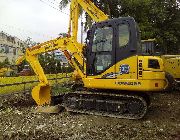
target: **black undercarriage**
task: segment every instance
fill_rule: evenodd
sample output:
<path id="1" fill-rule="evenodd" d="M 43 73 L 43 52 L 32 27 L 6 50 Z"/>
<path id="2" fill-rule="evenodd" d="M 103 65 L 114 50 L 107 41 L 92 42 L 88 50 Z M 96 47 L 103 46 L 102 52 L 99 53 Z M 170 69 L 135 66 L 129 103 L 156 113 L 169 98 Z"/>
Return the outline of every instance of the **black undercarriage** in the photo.
<path id="1" fill-rule="evenodd" d="M 128 92 L 121 93 L 123 91 L 118 91 L 122 94 L 117 93 L 119 92 L 117 91 L 100 91 L 96 90 L 94 91 L 78 91 L 67 93 L 62 96 L 61 95 L 61 100 L 62 106 L 64 106 L 66 110 L 72 112 L 89 114 L 106 116 L 119 118 L 134 119 L 140 119 L 146 114 L 148 107 L 150 103 L 149 97 L 148 95 L 144 93 L 139 94 L 135 93 L 126 93 Z"/>

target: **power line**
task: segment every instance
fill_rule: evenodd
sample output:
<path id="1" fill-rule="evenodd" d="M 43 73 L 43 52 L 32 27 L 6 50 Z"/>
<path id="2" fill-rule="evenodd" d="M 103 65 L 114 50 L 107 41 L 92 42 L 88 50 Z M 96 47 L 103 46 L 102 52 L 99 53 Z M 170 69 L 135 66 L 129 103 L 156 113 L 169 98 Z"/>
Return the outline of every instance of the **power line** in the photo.
<path id="1" fill-rule="evenodd" d="M 42 0 L 39 0 L 42 2 L 54 9 L 59 11 L 60 12 L 69 16 L 70 15 L 57 8 L 51 5 L 46 1 L 46 2 Z M 49 2 L 52 3 L 53 3 L 53 2 Z M 50 0 L 48 0 L 48 1 L 49 1 Z M 56 3 L 54 3 L 54 4 L 55 4 Z"/>
<path id="2" fill-rule="evenodd" d="M 27 35 L 31 34 L 32 36 L 34 34 L 35 35 L 47 38 L 54 38 L 54 37 L 49 35 L 37 32 L 32 31 L 25 29 L 13 26 L 12 25 L 2 24 L 2 28 L 4 25 L 5 28 L 11 30 L 15 30 L 24 34 L 25 33 Z"/>
<path id="3" fill-rule="evenodd" d="M 59 11 L 64 14 L 68 15 L 70 15 L 66 13 L 55 7 L 50 4 L 49 3 L 49 2 L 53 4 L 56 5 L 56 4 L 51 1 L 47 0 L 50 2 L 45 1 L 41 0 L 40 1 L 46 4 L 52 8 Z"/>
<path id="4" fill-rule="evenodd" d="M 48 1 L 52 4 L 57 6 L 59 3 L 55 1 L 53 2 L 50 0 L 46 0 Z"/>

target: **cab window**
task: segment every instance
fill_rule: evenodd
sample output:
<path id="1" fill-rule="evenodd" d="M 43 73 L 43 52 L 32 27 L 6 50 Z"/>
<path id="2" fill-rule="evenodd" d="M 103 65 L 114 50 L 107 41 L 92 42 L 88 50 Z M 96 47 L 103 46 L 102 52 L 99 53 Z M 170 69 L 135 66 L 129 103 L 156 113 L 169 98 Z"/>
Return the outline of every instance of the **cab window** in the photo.
<path id="1" fill-rule="evenodd" d="M 98 28 L 95 30 L 93 42 L 92 47 L 92 53 L 94 53 L 95 54 L 93 59 L 94 61 L 94 67 L 95 73 L 100 73 L 106 70 L 112 63 L 112 49 L 113 43 L 112 45 L 113 37 L 113 28 L 111 27 L 104 27 L 102 28 Z"/>
<path id="2" fill-rule="evenodd" d="M 108 51 L 112 51 L 112 43 L 113 31 L 112 27 L 106 27 L 102 28 L 98 28 L 95 30 L 93 42 L 92 48 L 92 52 L 97 52 Z"/>
<path id="3" fill-rule="evenodd" d="M 129 39 L 129 35 L 130 37 L 129 33 L 129 29 L 128 25 L 124 24 L 120 24 L 122 25 L 119 25 L 119 46 L 120 48 L 125 47 L 128 45 Z"/>

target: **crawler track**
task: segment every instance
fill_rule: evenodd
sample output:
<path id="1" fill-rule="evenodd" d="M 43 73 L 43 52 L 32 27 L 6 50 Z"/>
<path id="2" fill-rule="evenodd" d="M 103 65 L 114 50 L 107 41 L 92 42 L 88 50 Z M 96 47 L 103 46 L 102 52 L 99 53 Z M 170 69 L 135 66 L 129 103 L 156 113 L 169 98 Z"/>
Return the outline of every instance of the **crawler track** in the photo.
<path id="1" fill-rule="evenodd" d="M 63 105 L 66 109 L 67 111 L 81 113 L 89 114 L 106 116 L 119 118 L 134 119 L 139 119 L 141 118 L 146 114 L 149 103 L 149 97 L 144 94 L 142 96 L 135 94 L 125 94 L 111 93 L 97 92 L 77 91 L 79 92 L 74 92 L 66 94 L 63 99 Z"/>
<path id="2" fill-rule="evenodd" d="M 178 80 L 177 82 L 176 80 L 175 87 L 174 86 L 175 90 L 180 91 L 180 80 Z"/>

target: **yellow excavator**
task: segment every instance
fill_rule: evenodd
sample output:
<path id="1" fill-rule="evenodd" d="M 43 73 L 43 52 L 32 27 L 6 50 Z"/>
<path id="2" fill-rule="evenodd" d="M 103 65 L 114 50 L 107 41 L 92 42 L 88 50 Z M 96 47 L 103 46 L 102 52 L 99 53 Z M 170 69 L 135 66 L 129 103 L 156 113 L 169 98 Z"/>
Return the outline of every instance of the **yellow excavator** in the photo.
<path id="1" fill-rule="evenodd" d="M 141 41 L 142 47 L 142 54 L 147 55 L 158 56 L 162 58 L 164 65 L 164 71 L 166 72 L 165 76 L 167 81 L 167 84 L 165 88 L 166 90 L 179 89 L 180 89 L 180 55 L 175 55 L 161 54 L 161 52 L 157 52 L 155 47 L 156 45 L 155 46 L 156 39 L 146 39 L 148 40 L 143 40 Z"/>
<path id="2" fill-rule="evenodd" d="M 70 63 L 81 78 L 83 86 L 85 90 L 71 92 L 64 95 L 63 98 L 62 104 L 68 111 L 75 112 L 99 115 L 121 118 L 134 119 L 141 119 L 146 113 L 150 102 L 149 98 L 145 92 L 148 91 L 159 91 L 163 90 L 166 84 L 163 63 L 161 58 L 153 56 L 145 56 L 141 55 L 140 50 L 141 41 L 138 27 L 135 21 L 132 17 L 124 17 L 112 19 L 108 19 L 108 17 L 89 0 L 71 0 L 70 11 L 70 15 L 68 35 L 67 37 L 60 37 L 35 46 L 27 49 L 26 50 L 25 56 L 19 59 L 18 63 L 25 59 L 27 60 L 38 77 L 40 82 L 32 91 L 32 97 L 38 105 L 50 104 L 51 100 L 51 93 L 50 95 L 51 88 L 40 64 L 38 60 L 38 55 L 42 53 L 53 51 L 58 49 L 62 51 Z M 89 14 L 89 15 L 95 22 L 87 34 L 86 44 L 77 43 L 78 21 L 80 5 L 83 10 Z"/>

